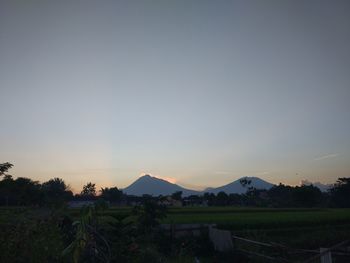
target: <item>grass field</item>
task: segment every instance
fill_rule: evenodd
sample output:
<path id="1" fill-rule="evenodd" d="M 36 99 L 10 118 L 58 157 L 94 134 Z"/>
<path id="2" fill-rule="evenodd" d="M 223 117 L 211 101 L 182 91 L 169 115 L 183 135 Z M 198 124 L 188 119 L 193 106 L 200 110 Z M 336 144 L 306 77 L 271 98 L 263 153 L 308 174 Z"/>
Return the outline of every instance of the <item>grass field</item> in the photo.
<path id="1" fill-rule="evenodd" d="M 320 208 L 310 209 L 306 208 L 296 209 L 264 208 L 247 208 L 225 207 L 183 207 L 179 208 L 169 208 L 167 212 L 167 216 L 161 223 L 185 224 L 204 223 L 213 223 L 215 224 L 229 226 L 231 230 L 276 228 L 295 227 L 301 227 L 350 224 L 350 209 L 338 209 Z M 0 208 L 0 223 L 6 221 L 13 216 L 18 217 L 40 213 L 45 213 L 45 210 L 28 208 Z M 107 218 L 118 215 L 129 215 L 132 209 L 131 207 L 119 207 L 108 209 L 100 213 L 102 217 Z M 79 215 L 79 209 L 70 209 L 68 213 L 75 217 Z"/>
<path id="2" fill-rule="evenodd" d="M 278 242 L 294 246 L 314 248 L 322 246 L 328 246 L 340 241 L 350 238 L 350 209 L 285 209 L 259 208 L 212 207 L 184 207 L 182 208 L 168 208 L 167 217 L 161 222 L 167 224 L 171 223 L 176 224 L 215 223 L 220 228 L 230 230 L 237 235 L 263 241 Z M 45 211 L 26 208 L 0 208 L 0 223 L 5 223 L 17 219 L 34 216 Z M 102 222 L 114 222 L 114 216 L 130 214 L 132 207 L 122 207 L 120 208 L 111 208 L 102 212 L 100 216 Z M 79 216 L 79 209 L 71 209 L 67 212 L 74 217 Z"/>
<path id="3" fill-rule="evenodd" d="M 164 221 L 168 223 L 172 222 L 177 223 L 212 223 L 230 225 L 231 229 L 260 228 L 276 228 L 290 226 L 310 226 L 328 224 L 339 224 L 350 223 L 350 209 L 245 209 L 223 208 L 217 208 L 195 209 L 197 208 L 188 209 L 184 208 L 183 210 L 179 209 L 170 210 L 168 216 Z"/>
<path id="4" fill-rule="evenodd" d="M 318 248 L 322 246 L 329 246 L 346 239 L 350 239 L 350 209 L 282 209 L 260 208 L 211 207 L 185 207 L 181 208 L 172 208 L 168 209 L 168 214 L 162 223 L 184 224 L 205 223 L 215 223 L 220 228 L 230 230 L 236 235 L 262 241 L 282 243 L 293 247 L 310 248 Z M 108 210 L 103 214 L 106 219 L 114 214 L 123 213 L 129 213 L 128 209 L 122 209 L 117 208 Z"/>
<path id="5" fill-rule="evenodd" d="M 210 207 L 208 208 L 192 208 L 170 209 L 168 217 L 163 221 L 167 223 L 216 223 L 219 228 L 230 230 L 236 235 L 256 240 L 267 242 L 274 242 L 294 247 L 315 249 L 323 246 L 328 247 L 344 240 L 350 239 L 350 209 L 275 209 L 253 208 L 230 208 Z"/>
<path id="6" fill-rule="evenodd" d="M 168 208 L 167 216 L 161 223 L 185 224 L 204 223 L 211 223 L 230 226 L 230 229 L 235 230 L 265 228 L 281 228 L 293 226 L 297 227 L 328 225 L 350 224 L 350 209 L 282 209 L 260 208 L 245 208 L 223 207 L 185 207 L 181 208 Z M 130 214 L 131 208 L 126 207 L 124 208 L 112 208 L 107 210 L 102 213 L 103 217 L 107 217 L 115 215 Z M 72 214 L 78 214 L 80 210 L 72 210 Z"/>

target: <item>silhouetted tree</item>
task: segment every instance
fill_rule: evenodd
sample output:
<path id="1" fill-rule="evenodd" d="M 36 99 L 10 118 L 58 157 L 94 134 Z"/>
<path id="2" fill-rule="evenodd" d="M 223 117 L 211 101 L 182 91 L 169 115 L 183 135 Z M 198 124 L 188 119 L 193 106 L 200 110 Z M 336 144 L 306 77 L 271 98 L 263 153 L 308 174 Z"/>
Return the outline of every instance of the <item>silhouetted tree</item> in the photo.
<path id="1" fill-rule="evenodd" d="M 148 194 L 143 194 L 141 198 L 143 204 L 144 203 L 148 201 L 150 201 L 154 199 L 152 195 Z"/>
<path id="2" fill-rule="evenodd" d="M 304 185 L 300 186 L 296 186 L 293 191 L 294 205 L 300 207 L 312 207 L 319 206 L 321 205 L 323 201 L 323 197 L 322 193 L 319 188 L 316 187 L 312 185 Z"/>
<path id="3" fill-rule="evenodd" d="M 335 185 L 330 189 L 331 201 L 331 205 L 337 207 L 350 207 L 350 178 L 338 178 L 338 179 Z"/>
<path id="4" fill-rule="evenodd" d="M 4 176 L 0 183 L 0 203 L 7 205 L 36 205 L 40 204 L 42 196 L 39 183 L 28 178 L 20 177 L 15 180 L 14 181 L 11 175 L 7 174 L 8 170 L 14 166 L 10 163 L 7 162 L 0 164 L 0 176 Z"/>
<path id="5" fill-rule="evenodd" d="M 271 206 L 276 207 L 290 207 L 294 206 L 293 192 L 294 188 L 280 183 L 280 184 L 274 186 L 268 190 L 268 196 L 270 203 Z"/>
<path id="6" fill-rule="evenodd" d="M 96 189 L 95 184 L 93 184 L 91 182 L 87 183 L 87 184 L 83 186 L 83 190 L 81 192 L 82 195 L 90 195 L 95 196 L 96 194 Z"/>
<path id="7" fill-rule="evenodd" d="M 87 184 L 83 186 L 83 190 L 81 192 L 81 196 L 86 199 L 93 199 L 96 195 L 96 188 L 95 184 L 94 184 L 90 182 L 87 183 Z"/>
<path id="8" fill-rule="evenodd" d="M 101 188 L 101 197 L 105 200 L 113 203 L 120 202 L 122 198 L 123 194 L 123 192 L 116 187 L 109 188 L 105 187 L 107 188 Z"/>
<path id="9" fill-rule="evenodd" d="M 228 204 L 229 200 L 228 196 L 225 192 L 221 191 L 217 194 L 216 199 L 216 205 L 223 206 L 229 205 Z"/>
<path id="10" fill-rule="evenodd" d="M 17 194 L 16 199 L 18 205 L 37 205 L 41 203 L 42 197 L 41 187 L 39 182 L 30 180 L 32 179 L 22 177 L 18 177 L 14 182 L 15 183 L 15 187 L 14 187 Z"/>
<path id="11" fill-rule="evenodd" d="M 10 205 L 14 205 L 16 204 L 15 200 L 17 199 L 15 198 L 18 194 L 16 191 L 15 187 L 15 183 L 11 175 L 5 175 L 1 181 L 0 182 L 0 205 L 6 205 L 6 206 Z"/>
<path id="12" fill-rule="evenodd" d="M 43 193 L 45 197 L 45 201 L 47 204 L 60 205 L 72 198 L 72 193 L 69 189 L 68 187 L 62 179 L 58 178 L 53 178 L 48 181 L 43 183 L 42 186 Z"/>
<path id="13" fill-rule="evenodd" d="M 242 195 L 238 194 L 231 193 L 228 198 L 229 200 L 229 204 L 232 205 L 243 205 L 243 202 Z"/>
<path id="14" fill-rule="evenodd" d="M 268 195 L 266 190 L 264 189 L 257 189 L 253 187 L 252 187 L 248 189 L 248 190 L 245 195 L 244 193 L 245 199 L 245 205 L 259 207 L 264 207 L 268 206 Z"/>
<path id="15" fill-rule="evenodd" d="M 207 202 L 208 206 L 212 206 L 215 205 L 216 197 L 214 193 L 204 193 L 204 196 L 203 197 L 206 202 Z"/>
<path id="16" fill-rule="evenodd" d="M 198 195 L 190 195 L 190 196 L 183 198 L 184 205 L 202 205 L 203 203 L 203 197 Z"/>
<path id="17" fill-rule="evenodd" d="M 182 199 L 182 193 L 184 192 L 180 191 L 177 191 L 175 192 L 170 196 L 175 200 L 181 201 Z"/>
<path id="18" fill-rule="evenodd" d="M 9 169 L 13 167 L 13 164 L 12 164 L 8 162 L 4 163 L 1 163 L 0 166 L 0 176 L 7 175 L 4 173 L 7 173 Z"/>

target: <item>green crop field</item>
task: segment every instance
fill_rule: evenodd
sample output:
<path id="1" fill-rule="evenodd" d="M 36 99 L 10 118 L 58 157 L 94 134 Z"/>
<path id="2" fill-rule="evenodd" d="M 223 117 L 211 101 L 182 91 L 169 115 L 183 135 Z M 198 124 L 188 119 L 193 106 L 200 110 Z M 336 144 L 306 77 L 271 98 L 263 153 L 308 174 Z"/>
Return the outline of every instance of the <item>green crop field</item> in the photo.
<path id="1" fill-rule="evenodd" d="M 253 229 L 262 228 L 300 227 L 311 226 L 328 225 L 350 224 L 350 209 L 331 209 L 327 208 L 321 209 L 289 209 L 255 208 L 214 207 L 209 207 L 205 208 L 199 207 L 184 207 L 182 208 L 168 208 L 167 217 L 161 222 L 167 224 L 171 223 L 176 224 L 194 224 L 209 223 L 230 226 L 230 229 L 237 230 L 255 228 Z M 102 216 L 105 217 L 130 214 L 132 207 L 123 207 L 121 208 L 111 208 L 101 213 Z M 79 209 L 73 209 L 69 212 L 73 215 L 79 215 Z"/>
<path id="2" fill-rule="evenodd" d="M 245 208 L 223 207 L 185 207 L 181 208 L 168 208 L 167 216 L 162 223 L 185 224 L 193 224 L 210 223 L 222 225 L 229 225 L 231 229 L 237 229 L 237 230 L 253 228 L 275 228 L 295 226 L 302 227 L 329 224 L 333 225 L 346 224 L 350 224 L 350 209 L 331 209 L 327 208 L 323 209 L 283 209 L 261 208 Z M 126 207 L 124 208 L 112 208 L 107 210 L 102 213 L 103 216 L 111 216 L 116 215 L 129 214 L 132 208 Z M 79 214 L 79 209 L 75 209 L 70 212 L 75 215 Z"/>
<path id="3" fill-rule="evenodd" d="M 327 247 L 341 241 L 350 239 L 350 209 L 279 209 L 247 208 L 210 207 L 206 208 L 184 208 L 170 209 L 167 217 L 163 223 L 215 223 L 219 228 L 231 230 L 233 234 L 255 240 L 270 242 L 276 242 L 294 247 L 307 248 L 317 248 L 323 246 Z"/>
<path id="4" fill-rule="evenodd" d="M 166 218 L 161 221 L 165 224 L 203 224 L 207 223 L 216 224 L 220 228 L 230 230 L 236 235 L 262 241 L 277 242 L 299 247 L 308 247 L 313 248 L 323 246 L 331 245 L 339 241 L 350 239 L 350 209 L 331 209 L 327 208 L 313 209 L 289 209 L 255 208 L 217 207 L 183 207 L 179 208 L 169 208 L 167 214 Z M 39 214 L 45 214 L 45 211 L 39 209 L 23 208 L 0 208 L 0 224 L 8 223 L 14 220 L 35 217 Z M 108 209 L 100 213 L 101 222 L 108 223 L 115 221 L 115 217 L 121 217 L 129 215 L 132 209 L 131 207 L 117 207 Z M 70 209 L 66 212 L 74 217 L 79 217 L 79 209 Z"/>
<path id="5" fill-rule="evenodd" d="M 220 228 L 230 230 L 236 235 L 262 241 L 271 242 L 277 242 L 296 247 L 311 248 L 317 248 L 323 246 L 329 246 L 345 239 L 350 239 L 350 209 L 331 209 L 327 208 L 301 209 L 284 209 L 262 208 L 211 207 L 185 207 L 181 208 L 168 208 L 167 217 L 161 222 L 167 224 L 200 224 L 211 223 L 216 224 Z M 115 208 L 105 211 L 103 216 L 107 221 L 112 219 L 112 215 L 127 213 L 131 212 L 131 208 Z"/>
<path id="6" fill-rule="evenodd" d="M 335 225 L 350 224 L 350 209 L 332 209 L 326 208 L 304 209 L 254 208 L 218 207 L 184 207 L 182 208 L 169 208 L 167 211 L 167 217 L 161 222 L 167 224 L 171 223 L 176 224 L 193 224 L 210 223 L 229 226 L 233 230 L 268 228 L 301 227 L 327 225 Z M 32 214 L 43 213 L 44 210 L 28 208 L 0 208 L 0 223 L 7 220 L 13 216 L 19 217 Z M 110 217 L 120 215 L 127 215 L 131 213 L 132 207 L 117 207 L 108 209 L 100 213 L 102 217 Z M 79 216 L 79 209 L 69 209 L 67 212 L 73 216 Z"/>
<path id="7" fill-rule="evenodd" d="M 230 225 L 231 229 L 254 228 L 271 228 L 291 226 L 309 226 L 325 224 L 339 224 L 350 223 L 350 209 L 248 209 L 216 208 L 194 209 L 178 209 L 170 210 L 167 217 L 163 222 L 170 223 L 213 223 Z"/>

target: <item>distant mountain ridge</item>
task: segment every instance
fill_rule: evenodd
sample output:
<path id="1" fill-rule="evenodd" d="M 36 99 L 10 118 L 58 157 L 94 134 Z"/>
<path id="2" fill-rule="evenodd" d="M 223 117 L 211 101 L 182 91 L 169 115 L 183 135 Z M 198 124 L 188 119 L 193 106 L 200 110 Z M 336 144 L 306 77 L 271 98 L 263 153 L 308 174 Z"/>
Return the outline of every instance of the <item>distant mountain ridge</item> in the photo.
<path id="1" fill-rule="evenodd" d="M 228 194 L 234 193 L 237 194 L 245 194 L 249 187 L 253 187 L 257 189 L 263 189 L 268 190 L 275 185 L 268 182 L 257 177 L 243 177 L 239 179 L 223 186 L 215 188 L 207 188 L 203 191 L 205 192 L 214 193 L 216 194 L 222 191 Z M 246 180 L 251 182 L 245 186 L 242 185 L 241 180 L 243 179 L 247 179 Z"/>
<path id="2" fill-rule="evenodd" d="M 158 178 L 148 175 L 144 175 L 135 181 L 127 187 L 123 189 L 123 192 L 129 195 L 141 196 L 145 194 L 156 196 L 161 195 L 170 195 L 178 191 L 182 191 L 183 196 L 195 195 L 199 195 L 207 192 L 216 194 L 221 191 L 228 193 L 226 194 L 235 193 L 240 194 L 245 193 L 248 189 L 248 187 L 253 187 L 257 189 L 269 189 L 274 185 L 257 177 L 243 177 L 237 180 L 223 186 L 215 188 L 207 188 L 203 191 L 197 191 L 185 188 L 162 179 Z M 250 184 L 245 187 L 241 184 L 241 179 L 246 179 L 251 182 Z"/>
<path id="3" fill-rule="evenodd" d="M 141 196 L 145 194 L 156 196 L 161 195 L 170 195 L 178 191 L 182 191 L 182 196 L 197 195 L 201 193 L 194 190 L 184 188 L 176 184 L 171 183 L 165 180 L 150 176 L 151 175 L 144 175 L 127 187 L 122 190 L 129 195 Z"/>

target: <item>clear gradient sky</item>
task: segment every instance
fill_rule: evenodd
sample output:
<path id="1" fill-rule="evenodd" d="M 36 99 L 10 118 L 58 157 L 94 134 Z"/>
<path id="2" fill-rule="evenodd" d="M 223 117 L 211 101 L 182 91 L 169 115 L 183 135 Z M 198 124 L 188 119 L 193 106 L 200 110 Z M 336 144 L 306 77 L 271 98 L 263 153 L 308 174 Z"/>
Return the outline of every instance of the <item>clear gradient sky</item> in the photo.
<path id="1" fill-rule="evenodd" d="M 96 182 L 100 186 L 116 186 L 123 188 L 144 173 L 170 179 L 186 187 L 219 186 L 245 176 L 258 176 L 273 183 L 298 184 L 302 179 L 332 183 L 339 177 L 350 177 L 350 1 L 195 1 L 187 0 L 165 1 L 34 1 L 0 1 L 0 162 L 8 161 L 15 164 L 11 174 L 43 181 L 53 177 L 61 177 L 77 191 L 88 181 Z"/>

